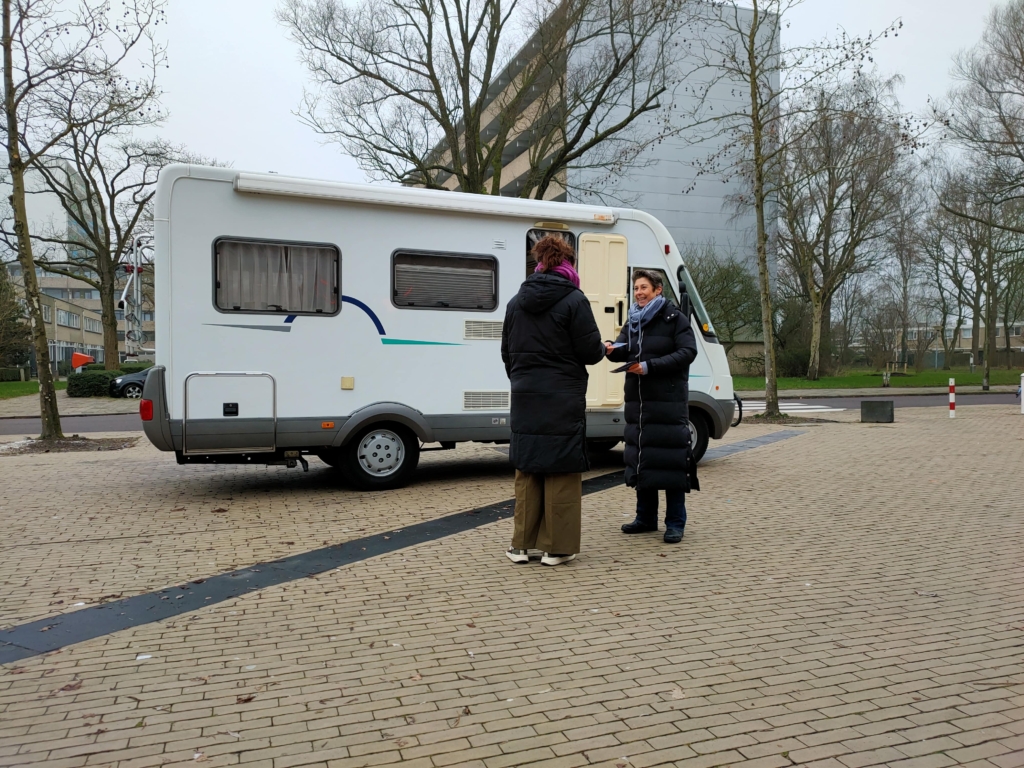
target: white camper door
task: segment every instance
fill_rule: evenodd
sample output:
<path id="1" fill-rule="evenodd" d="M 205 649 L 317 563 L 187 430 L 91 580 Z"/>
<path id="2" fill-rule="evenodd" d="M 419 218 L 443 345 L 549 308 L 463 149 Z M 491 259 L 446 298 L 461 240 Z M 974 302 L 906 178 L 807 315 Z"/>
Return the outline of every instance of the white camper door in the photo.
<path id="1" fill-rule="evenodd" d="M 628 311 L 628 266 L 626 237 L 620 235 L 585 233 L 578 238 L 578 264 L 582 289 L 589 301 L 602 338 L 614 341 L 621 330 Z M 591 367 L 587 396 L 587 408 L 618 407 L 624 403 L 624 374 L 611 373 L 611 369 L 619 366 L 606 359 Z"/>
<path id="2" fill-rule="evenodd" d="M 274 452 L 276 445 L 276 384 L 271 374 L 259 372 L 201 373 L 188 375 L 185 385 L 184 454 L 195 454 L 258 452 Z"/>

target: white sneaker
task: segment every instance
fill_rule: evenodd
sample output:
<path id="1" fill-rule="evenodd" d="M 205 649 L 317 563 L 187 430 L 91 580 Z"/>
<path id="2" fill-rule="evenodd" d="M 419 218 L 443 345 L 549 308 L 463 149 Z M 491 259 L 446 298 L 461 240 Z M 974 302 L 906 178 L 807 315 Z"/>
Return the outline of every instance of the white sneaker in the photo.
<path id="1" fill-rule="evenodd" d="M 576 558 L 576 554 L 561 555 L 545 553 L 544 554 L 541 559 L 541 564 L 549 566 L 554 566 L 570 562 Z"/>
<path id="2" fill-rule="evenodd" d="M 528 551 L 524 549 L 509 548 L 505 553 L 508 558 L 514 563 L 518 564 L 529 563 L 529 558 Z"/>

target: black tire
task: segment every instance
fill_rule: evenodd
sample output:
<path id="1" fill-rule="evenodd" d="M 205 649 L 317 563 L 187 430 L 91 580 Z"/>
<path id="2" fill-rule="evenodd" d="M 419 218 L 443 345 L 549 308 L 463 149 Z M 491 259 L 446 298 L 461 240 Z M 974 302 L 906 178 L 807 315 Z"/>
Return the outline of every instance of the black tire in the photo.
<path id="1" fill-rule="evenodd" d="M 710 436 L 710 423 L 708 417 L 701 411 L 696 409 L 691 406 L 689 416 L 691 435 L 691 444 L 695 463 L 699 463 L 703 457 L 708 447 Z"/>
<path id="2" fill-rule="evenodd" d="M 605 453 L 616 447 L 621 441 L 621 439 L 613 438 L 605 438 L 603 439 L 595 439 L 587 440 L 587 449 L 590 454 L 596 454 Z"/>
<path id="3" fill-rule="evenodd" d="M 141 385 L 134 383 L 129 383 L 123 387 L 121 393 L 122 397 L 133 399 L 142 399 L 143 389 Z"/>
<path id="4" fill-rule="evenodd" d="M 414 433 L 404 426 L 388 423 L 367 426 L 357 432 L 342 449 L 340 466 L 345 475 L 352 484 L 361 490 L 387 490 L 401 487 L 408 483 L 416 469 L 420 455 L 420 444 Z"/>

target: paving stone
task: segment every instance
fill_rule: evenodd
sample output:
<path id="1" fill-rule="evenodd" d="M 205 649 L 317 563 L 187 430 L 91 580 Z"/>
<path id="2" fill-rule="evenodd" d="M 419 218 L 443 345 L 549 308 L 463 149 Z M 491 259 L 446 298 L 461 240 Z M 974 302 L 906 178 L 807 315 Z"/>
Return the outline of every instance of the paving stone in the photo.
<path id="1" fill-rule="evenodd" d="M 820 424 L 797 437 L 701 465 L 702 492 L 688 497 L 690 519 L 683 545 L 666 548 L 657 537 L 624 537 L 616 529 L 633 514 L 633 491 L 619 486 L 585 497 L 583 553 L 568 567 L 513 566 L 501 556 L 512 532 L 509 519 L 156 622 L 0 667 L 0 763 L 60 768 L 241 765 L 257 768 L 453 767 L 714 765 L 935 768 L 956 763 L 1013 767 L 1024 745 L 1024 694 L 1011 684 L 1024 676 L 1019 624 L 1024 607 L 1018 555 L 1024 548 L 1024 476 L 1019 471 L 1019 426 L 1005 406 L 965 407 L 952 425 L 943 409 L 904 409 L 896 425 Z M 509 498 L 512 477 L 504 454 L 485 444 L 425 456 L 414 484 L 395 492 L 353 493 L 315 459 L 308 474 L 276 467 L 183 466 L 143 444 L 121 453 L 0 457 L 0 505 L 6 529 L 0 566 L 0 628 L 134 595 L 333 544 L 346 543 Z M 969 516 L 940 502 L 953 466 L 936 459 L 936 445 L 977 445 L 956 458 L 955 472 L 977 478 Z M 745 424 L 726 435 L 731 442 L 766 435 L 781 428 Z M 80 503 L 80 488 L 103 488 L 102 503 Z"/>

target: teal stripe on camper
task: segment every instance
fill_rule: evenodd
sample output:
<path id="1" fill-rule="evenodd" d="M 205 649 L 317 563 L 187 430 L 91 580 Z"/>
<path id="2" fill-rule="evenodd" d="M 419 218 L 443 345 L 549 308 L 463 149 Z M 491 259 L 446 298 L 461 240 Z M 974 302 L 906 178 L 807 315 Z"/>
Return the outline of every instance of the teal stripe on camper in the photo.
<path id="1" fill-rule="evenodd" d="M 415 340 L 396 339 L 392 338 L 382 337 L 381 340 L 384 345 L 416 345 L 439 346 L 461 346 L 461 344 L 453 343 Z"/>

